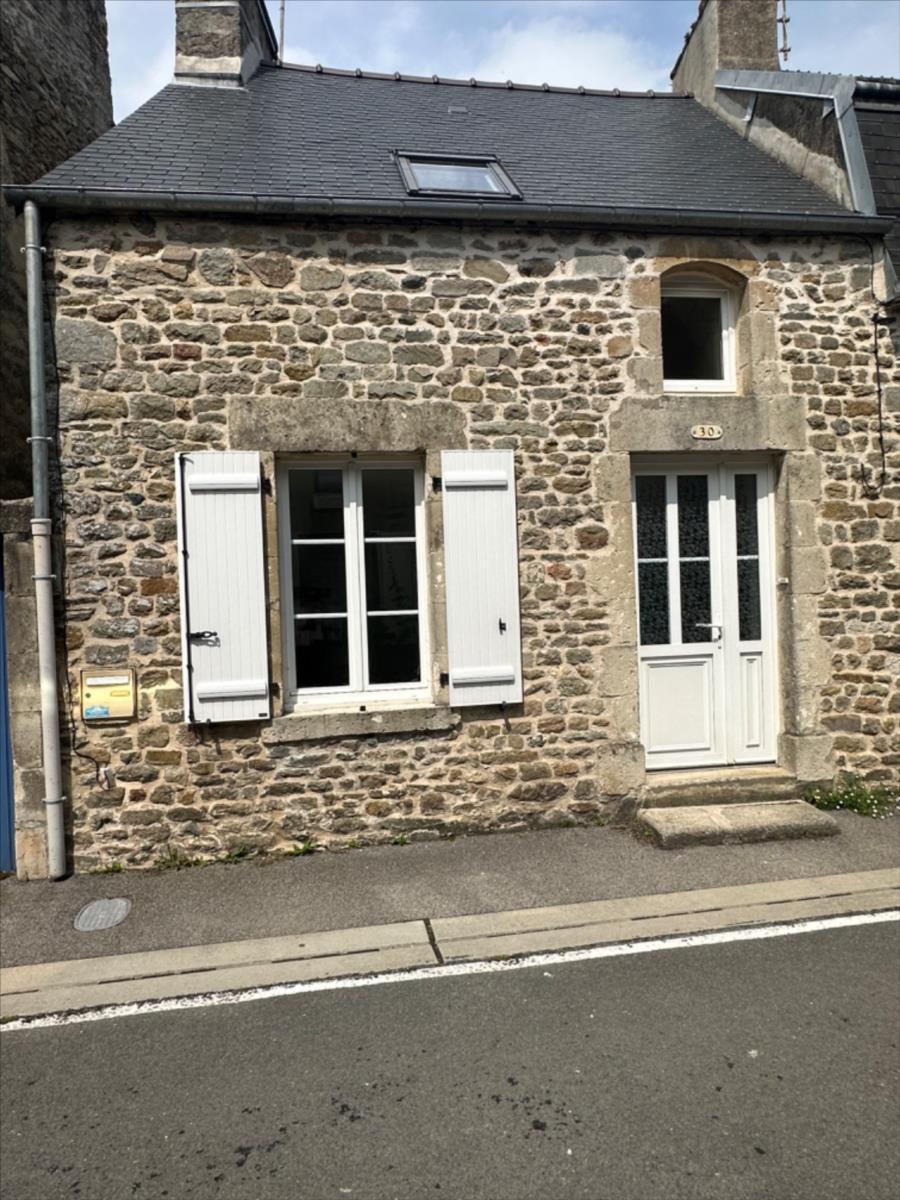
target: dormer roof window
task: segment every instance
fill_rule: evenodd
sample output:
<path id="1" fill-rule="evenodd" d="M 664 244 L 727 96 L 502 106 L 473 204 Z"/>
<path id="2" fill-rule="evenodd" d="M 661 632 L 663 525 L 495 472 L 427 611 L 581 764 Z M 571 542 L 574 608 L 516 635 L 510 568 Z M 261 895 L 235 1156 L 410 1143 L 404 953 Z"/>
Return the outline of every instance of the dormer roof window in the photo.
<path id="1" fill-rule="evenodd" d="M 474 197 L 497 199 L 522 199 L 521 194 L 510 177 L 496 158 L 491 156 L 474 156 L 427 154 L 398 152 L 396 158 L 407 192 L 411 195 L 427 197 L 431 196 Z"/>

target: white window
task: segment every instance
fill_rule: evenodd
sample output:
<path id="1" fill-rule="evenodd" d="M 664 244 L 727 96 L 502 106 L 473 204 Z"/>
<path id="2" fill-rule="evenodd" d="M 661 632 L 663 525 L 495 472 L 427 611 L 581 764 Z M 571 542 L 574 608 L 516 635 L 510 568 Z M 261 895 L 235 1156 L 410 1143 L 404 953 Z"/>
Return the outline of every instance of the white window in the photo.
<path id="1" fill-rule="evenodd" d="M 360 460 L 350 459 L 292 461 L 281 466 L 279 481 L 279 519 L 288 706 L 332 704 L 364 705 L 373 700 L 427 700 L 431 692 L 426 613 L 424 511 L 424 482 L 421 467 L 412 460 Z"/>
<path id="2" fill-rule="evenodd" d="M 734 293 L 710 278 L 680 276 L 662 283 L 661 312 L 664 389 L 675 392 L 719 392 L 735 390 Z"/>

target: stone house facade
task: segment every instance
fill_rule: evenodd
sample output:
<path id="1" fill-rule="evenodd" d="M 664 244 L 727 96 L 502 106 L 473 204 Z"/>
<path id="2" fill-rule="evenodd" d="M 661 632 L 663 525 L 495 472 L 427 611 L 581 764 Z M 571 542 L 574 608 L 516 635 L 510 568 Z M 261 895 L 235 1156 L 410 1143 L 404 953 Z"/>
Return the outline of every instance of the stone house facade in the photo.
<path id="1" fill-rule="evenodd" d="M 193 201 L 84 200 L 84 189 L 67 204 L 63 175 L 20 193 L 51 210 L 46 274 L 52 288 L 53 378 L 58 380 L 63 661 L 74 868 L 256 850 L 618 819 L 702 769 L 702 784 L 774 796 L 851 771 L 879 783 L 899 781 L 900 457 L 889 426 L 900 406 L 900 338 L 895 317 L 874 325 L 885 283 L 880 224 L 847 211 L 754 150 L 739 186 L 781 189 L 782 212 L 691 217 L 648 204 L 643 214 L 554 212 L 510 221 L 485 204 L 463 216 L 446 197 L 365 209 Z M 340 107 L 352 82 L 376 109 L 389 81 L 264 66 L 245 87 L 302 87 L 306 115 L 316 94 Z M 92 717 L 82 680 L 135 674 L 135 715 Z M 677 366 L 675 350 L 695 345 L 684 319 L 715 323 L 711 370 Z M 417 81 L 404 85 L 452 107 L 513 101 L 508 89 L 478 95 Z M 259 638 L 261 685 L 233 682 Z M 241 89 L 204 87 L 190 103 L 224 103 Z M 528 202 L 527 163 L 501 157 Z M 103 139 L 82 160 L 99 172 Z M 553 99 L 539 88 L 514 102 Z M 242 68 L 235 54 L 214 73 Z"/>

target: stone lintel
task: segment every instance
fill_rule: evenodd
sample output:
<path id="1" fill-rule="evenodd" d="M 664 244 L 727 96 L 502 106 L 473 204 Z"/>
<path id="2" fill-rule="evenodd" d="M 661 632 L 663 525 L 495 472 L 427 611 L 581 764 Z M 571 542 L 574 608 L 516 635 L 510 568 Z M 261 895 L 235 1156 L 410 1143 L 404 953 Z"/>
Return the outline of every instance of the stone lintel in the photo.
<path id="1" fill-rule="evenodd" d="M 703 453 L 761 452 L 768 453 L 805 448 L 805 432 L 802 407 L 794 397 L 723 394 L 668 394 L 635 396 L 625 400 L 610 417 L 610 449 L 615 453 L 690 452 Z M 691 435 L 691 427 L 699 424 L 717 424 L 723 429 L 723 437 L 717 441 L 697 442 Z"/>
<path id="2" fill-rule="evenodd" d="M 410 403 L 388 400 L 368 401 L 279 397 L 235 398 L 229 402 L 228 420 L 231 448 L 237 449 L 269 450 L 282 453 L 382 452 L 391 454 L 417 452 L 436 447 L 443 449 L 467 447 L 466 418 L 461 406 L 441 401 Z"/>

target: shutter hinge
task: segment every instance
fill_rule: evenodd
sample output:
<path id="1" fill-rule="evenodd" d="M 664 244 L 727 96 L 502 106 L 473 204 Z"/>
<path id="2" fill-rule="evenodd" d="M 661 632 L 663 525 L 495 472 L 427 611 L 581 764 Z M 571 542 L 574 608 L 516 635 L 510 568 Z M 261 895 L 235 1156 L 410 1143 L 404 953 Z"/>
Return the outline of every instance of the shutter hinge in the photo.
<path id="1" fill-rule="evenodd" d="M 261 489 L 264 495 L 270 496 L 273 494 L 272 481 L 264 472 L 261 476 Z"/>
<path id="2" fill-rule="evenodd" d="M 432 485 L 433 491 L 437 492 L 441 492 L 443 489 L 443 481 L 441 476 L 432 476 Z"/>

